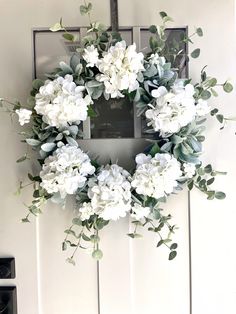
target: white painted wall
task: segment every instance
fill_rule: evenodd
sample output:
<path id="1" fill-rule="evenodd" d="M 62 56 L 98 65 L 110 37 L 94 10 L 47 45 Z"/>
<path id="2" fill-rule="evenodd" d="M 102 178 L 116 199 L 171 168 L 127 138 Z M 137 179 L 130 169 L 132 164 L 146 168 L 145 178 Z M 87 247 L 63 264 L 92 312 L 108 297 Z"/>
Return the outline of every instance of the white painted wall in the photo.
<path id="1" fill-rule="evenodd" d="M 24 145 L 20 144 L 15 127 L 4 113 L 0 117 L 0 125 L 2 137 L 1 156 L 1 176 L 0 189 L 1 197 L 0 224 L 0 256 L 16 256 L 17 278 L 12 281 L 0 281 L 0 285 L 16 283 L 18 290 L 18 304 L 19 314 L 74 314 L 80 312 L 84 314 L 95 314 L 97 306 L 96 266 L 89 256 L 79 254 L 77 267 L 73 268 L 64 263 L 65 257 L 61 253 L 60 246 L 64 229 L 70 222 L 72 211 L 68 208 L 65 212 L 53 206 L 48 206 L 38 225 L 34 221 L 28 225 L 19 224 L 24 212 L 23 202 L 30 202 L 30 189 L 25 192 L 21 199 L 13 196 L 18 179 L 22 179 L 31 163 L 16 165 L 14 160 L 24 152 Z M 101 265 L 101 314 L 145 314 L 188 314 L 188 266 L 187 201 L 186 192 L 171 200 L 168 207 L 173 209 L 173 214 L 181 228 L 177 235 L 180 246 L 178 259 L 170 263 L 166 259 L 166 252 L 154 248 L 152 235 L 148 235 L 145 239 L 135 242 L 126 239 L 121 232 L 128 229 L 128 222 L 124 221 L 104 232 L 103 250 L 106 254 Z M 234 247 L 236 211 L 235 204 L 235 188 L 234 181 L 236 176 L 235 157 L 235 126 L 230 125 L 223 131 L 218 131 L 216 122 L 210 121 L 206 149 L 205 161 L 211 161 L 220 170 L 229 171 L 228 177 L 219 178 L 219 188 L 224 188 L 228 196 L 226 200 L 209 202 L 196 192 L 191 194 L 192 220 L 193 273 L 193 314 L 209 314 L 234 313 L 236 309 L 235 269 L 236 259 Z M 148 25 L 158 22 L 158 11 L 164 10 L 176 19 L 173 26 L 189 25 L 190 31 L 196 26 L 202 26 L 205 33 L 204 38 L 195 41 L 203 48 L 201 58 L 191 63 L 191 75 L 196 78 L 201 67 L 208 64 L 210 73 L 221 79 L 230 78 L 234 79 L 236 61 L 235 48 L 235 9 L 233 0 L 216 0 L 206 1 L 182 0 L 178 1 L 170 0 L 129 0 L 119 0 L 120 25 Z M 1 41 L 0 56 L 0 96 L 25 100 L 30 89 L 32 70 L 31 28 L 49 26 L 63 16 L 66 24 L 71 26 L 86 25 L 86 19 L 80 17 L 78 9 L 80 2 L 76 0 L 59 1 L 33 0 L 0 0 L 0 37 Z M 94 0 L 94 18 L 109 24 L 109 0 Z M 225 113 L 236 115 L 235 92 L 231 95 L 221 93 L 216 101 Z"/>

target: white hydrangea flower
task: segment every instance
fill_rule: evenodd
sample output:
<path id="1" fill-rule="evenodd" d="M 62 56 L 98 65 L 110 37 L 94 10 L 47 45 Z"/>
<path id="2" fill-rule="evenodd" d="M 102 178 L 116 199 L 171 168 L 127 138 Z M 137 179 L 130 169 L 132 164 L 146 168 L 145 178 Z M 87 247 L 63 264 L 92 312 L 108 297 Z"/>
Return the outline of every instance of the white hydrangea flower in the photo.
<path id="1" fill-rule="evenodd" d="M 156 91 L 152 93 L 154 97 L 157 96 L 155 106 L 149 105 L 150 109 L 147 110 L 145 114 L 147 119 L 149 120 L 148 125 L 153 127 L 154 131 L 159 131 L 161 136 L 165 137 L 178 132 L 181 128 L 185 126 L 194 120 L 196 113 L 196 109 L 194 96 L 194 88 L 192 84 L 187 84 L 186 86 L 177 90 L 169 92 L 164 90 L 164 87 L 159 87 Z"/>
<path id="2" fill-rule="evenodd" d="M 187 178 L 192 178 L 195 174 L 196 172 L 196 168 L 195 164 L 189 163 L 185 163 L 183 164 L 184 172 L 184 176 Z"/>
<path id="3" fill-rule="evenodd" d="M 22 109 L 17 109 L 15 112 L 17 113 L 19 120 L 20 125 L 23 126 L 25 124 L 29 123 L 32 113 L 32 111 L 27 109 L 24 109 L 20 108 Z"/>
<path id="4" fill-rule="evenodd" d="M 82 121 L 85 121 L 87 118 L 87 113 L 88 107 L 92 102 L 91 96 L 87 95 L 84 98 L 83 92 L 86 88 L 83 86 L 77 86 L 73 81 L 73 75 L 66 75 L 65 78 L 59 77 L 53 81 L 47 80 L 44 85 L 40 87 L 39 92 L 35 97 L 36 102 L 35 109 L 37 113 L 43 116 L 43 121 L 51 126 L 59 128 L 59 127 L 74 123 L 78 124 Z"/>
<path id="5" fill-rule="evenodd" d="M 167 94 L 168 92 L 166 88 L 163 86 L 162 86 L 158 87 L 158 88 L 151 91 L 151 93 L 152 97 L 157 98 L 158 98 Z"/>
<path id="6" fill-rule="evenodd" d="M 108 51 L 103 54 L 103 58 L 99 59 L 97 67 L 101 73 L 96 76 L 96 78 L 99 82 L 103 82 L 105 87 L 105 92 L 111 96 L 111 98 L 122 97 L 124 96 L 120 93 L 124 90 L 128 90 L 128 92 L 132 92 L 138 88 L 139 84 L 137 80 L 137 76 L 139 72 L 144 70 L 143 64 L 144 54 L 136 52 L 136 46 L 137 45 L 133 44 L 127 47 L 125 41 L 121 41 L 110 47 Z"/>
<path id="7" fill-rule="evenodd" d="M 166 62 L 166 61 L 164 57 L 160 57 L 158 53 L 154 53 L 156 54 L 151 54 L 151 56 L 150 56 L 148 61 L 149 61 L 150 64 L 163 66 Z"/>
<path id="8" fill-rule="evenodd" d="M 197 104 L 196 105 L 196 112 L 197 116 L 201 117 L 206 115 L 210 113 L 211 109 L 211 108 L 208 104 L 206 100 L 200 99 L 199 99 Z"/>
<path id="9" fill-rule="evenodd" d="M 92 67 L 96 66 L 99 59 L 99 54 L 97 48 L 94 47 L 94 45 L 90 45 L 92 46 L 87 46 L 84 50 L 83 58 L 87 63 L 86 67 Z"/>
<path id="10" fill-rule="evenodd" d="M 84 202 L 80 208 L 79 207 L 80 219 L 83 221 L 88 220 L 91 216 L 95 214 L 94 208 L 92 206 L 90 202 Z"/>
<path id="11" fill-rule="evenodd" d="M 136 157 L 137 166 L 131 182 L 131 184 L 136 190 L 138 194 L 146 195 L 157 199 L 169 194 L 173 192 L 174 188 L 178 186 L 178 179 L 180 179 L 182 175 L 181 166 L 175 157 L 169 154 L 162 154 L 158 153 L 152 158 L 149 154 L 147 159 L 146 154 L 138 154 Z"/>
<path id="12" fill-rule="evenodd" d="M 132 212 L 131 217 L 135 219 L 136 220 L 140 220 L 144 218 L 149 216 L 150 212 L 150 208 L 148 207 L 144 207 L 141 205 L 137 203 L 133 203 L 135 204 L 132 207 Z"/>
<path id="13" fill-rule="evenodd" d="M 95 168 L 93 167 L 87 154 L 86 154 L 80 149 L 74 146 L 64 145 L 56 150 L 53 155 L 45 159 L 40 176 L 42 180 L 41 185 L 49 194 L 59 193 L 63 200 L 67 194 L 75 194 L 78 188 L 82 188 L 85 184 L 87 180 L 87 176 L 91 175 L 95 172 Z"/>
<path id="14" fill-rule="evenodd" d="M 131 208 L 131 186 L 129 180 L 128 182 L 129 173 L 121 167 L 115 164 L 111 165 L 107 165 L 100 170 L 99 174 L 96 179 L 92 178 L 89 182 L 90 187 L 88 191 L 88 195 L 91 200 L 91 205 L 97 215 L 105 220 L 117 220 L 122 217 L 126 216 L 127 212 L 129 212 Z"/>

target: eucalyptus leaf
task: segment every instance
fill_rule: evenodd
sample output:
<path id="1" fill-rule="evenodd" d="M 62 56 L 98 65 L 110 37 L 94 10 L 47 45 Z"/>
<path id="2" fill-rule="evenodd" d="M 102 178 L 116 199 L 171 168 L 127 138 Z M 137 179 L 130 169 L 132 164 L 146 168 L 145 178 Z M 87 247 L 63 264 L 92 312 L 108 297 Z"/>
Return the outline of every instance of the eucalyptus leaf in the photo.
<path id="1" fill-rule="evenodd" d="M 77 36 L 67 32 L 68 33 L 65 33 L 61 36 L 64 36 L 62 37 L 69 41 L 73 42 L 77 40 Z"/>
<path id="2" fill-rule="evenodd" d="M 65 74 L 72 74 L 73 72 L 73 71 L 69 65 L 62 61 L 62 62 L 59 63 L 60 67 L 64 73 Z"/>
<path id="3" fill-rule="evenodd" d="M 216 116 L 217 120 L 221 123 L 223 123 L 224 119 L 224 116 L 221 114 L 217 114 Z"/>
<path id="4" fill-rule="evenodd" d="M 173 260 L 177 255 L 177 251 L 174 251 L 174 250 L 170 252 L 169 256 L 169 260 Z"/>
<path id="5" fill-rule="evenodd" d="M 157 27 L 155 25 L 152 25 L 149 27 L 149 31 L 154 34 L 157 32 Z"/>
<path id="6" fill-rule="evenodd" d="M 32 86 L 35 90 L 39 90 L 40 87 L 44 85 L 44 82 L 43 81 L 39 79 L 35 79 L 34 81 L 33 79 Z"/>
<path id="7" fill-rule="evenodd" d="M 195 49 L 193 52 L 192 50 L 191 57 L 194 58 L 198 58 L 200 54 L 200 49 L 199 48 Z"/>
<path id="8" fill-rule="evenodd" d="M 215 194 L 215 198 L 219 199 L 220 200 L 225 199 L 226 195 L 224 192 L 216 192 Z"/>
<path id="9" fill-rule="evenodd" d="M 201 37 L 203 36 L 203 32 L 202 28 L 198 27 L 196 30 L 197 35 Z"/>
<path id="10" fill-rule="evenodd" d="M 228 93 L 232 92 L 233 88 L 233 85 L 229 82 L 225 82 L 223 85 L 223 90 Z"/>
<path id="11" fill-rule="evenodd" d="M 99 249 L 95 250 L 94 250 L 92 254 L 92 257 L 97 260 L 100 260 L 103 256 L 103 254 L 101 250 Z"/>
<path id="12" fill-rule="evenodd" d="M 55 32 L 59 31 L 64 29 L 61 24 L 61 23 L 58 22 L 56 23 L 51 27 L 49 29 L 50 31 Z"/>
<path id="13" fill-rule="evenodd" d="M 42 143 L 38 140 L 34 139 L 26 139 L 27 144 L 29 144 L 31 146 L 37 146 L 41 144 Z"/>
<path id="14" fill-rule="evenodd" d="M 44 152 L 51 152 L 56 146 L 56 144 L 54 143 L 46 143 L 42 145 L 41 148 Z"/>
<path id="15" fill-rule="evenodd" d="M 67 143 L 72 146 L 78 147 L 78 144 L 76 140 L 71 137 L 66 137 Z"/>

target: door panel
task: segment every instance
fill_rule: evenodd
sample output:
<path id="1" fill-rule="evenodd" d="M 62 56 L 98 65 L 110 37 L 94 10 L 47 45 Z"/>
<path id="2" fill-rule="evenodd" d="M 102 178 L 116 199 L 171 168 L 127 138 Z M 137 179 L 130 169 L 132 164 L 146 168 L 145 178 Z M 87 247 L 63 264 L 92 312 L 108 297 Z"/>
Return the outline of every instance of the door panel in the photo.
<path id="1" fill-rule="evenodd" d="M 73 214 L 73 205 L 66 205 L 66 211 L 50 204 L 40 220 L 39 227 L 40 261 L 40 284 L 42 313 L 77 314 L 79 309 L 82 314 L 145 314 L 157 313 L 164 314 L 189 314 L 189 283 L 188 220 L 188 201 L 187 192 L 183 192 L 179 195 L 171 197 L 166 210 L 174 215 L 175 223 L 182 228 L 176 231 L 176 242 L 181 243 L 178 251 L 179 255 L 174 261 L 168 262 L 168 251 L 163 248 L 155 248 L 158 240 L 155 234 L 144 230 L 142 239 L 130 239 L 127 235 L 132 228 L 132 224 L 127 217 L 117 222 L 111 222 L 101 233 L 101 248 L 104 254 L 103 259 L 97 264 L 86 252 L 78 252 L 76 268 L 64 262 L 69 253 L 62 254 L 61 245 L 63 238 L 63 232 L 70 224 Z M 94 108 L 98 115 L 97 120 L 87 119 L 83 124 L 84 139 L 78 141 L 80 147 L 94 159 L 98 158 L 98 163 L 117 163 L 128 170 L 132 170 L 135 166 L 135 155 L 145 150 L 150 144 L 144 137 L 141 118 L 137 118 L 136 107 L 124 100 L 95 101 Z M 46 60 L 43 56 L 44 41 L 52 40 L 52 34 L 35 32 L 35 42 L 39 49 L 36 55 L 35 73 L 49 72 L 50 60 L 58 54 L 68 61 L 68 52 L 76 47 L 64 47 L 63 41 L 57 44 L 58 50 L 51 53 Z M 145 49 L 148 39 L 147 29 L 139 27 L 129 27 L 121 29 L 128 44 L 136 42 L 138 50 Z M 79 28 L 81 38 L 86 34 L 86 28 Z M 51 221 L 56 221 L 57 228 L 51 228 Z M 172 32 L 185 32 L 186 28 L 180 28 Z M 187 73 L 185 68 L 182 73 Z"/>
<path id="2" fill-rule="evenodd" d="M 66 258 L 70 257 L 71 251 L 62 252 L 61 244 L 64 238 L 64 230 L 70 226 L 74 213 L 72 204 L 67 204 L 65 211 L 60 207 L 53 204 L 49 203 L 43 214 L 40 218 L 39 225 L 39 253 L 40 259 L 39 263 L 40 279 L 39 283 L 41 311 L 42 314 L 63 314 L 67 313 L 74 314 L 80 313 L 89 314 L 97 314 L 97 269 L 95 260 L 92 259 L 90 254 L 80 250 L 75 257 L 76 267 L 66 262 Z"/>

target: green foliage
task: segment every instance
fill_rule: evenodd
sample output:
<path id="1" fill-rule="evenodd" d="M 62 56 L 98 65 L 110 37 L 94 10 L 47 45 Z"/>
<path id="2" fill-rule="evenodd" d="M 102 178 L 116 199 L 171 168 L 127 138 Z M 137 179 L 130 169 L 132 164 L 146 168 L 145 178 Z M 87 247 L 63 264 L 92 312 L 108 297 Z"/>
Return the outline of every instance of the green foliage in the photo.
<path id="1" fill-rule="evenodd" d="M 93 251 L 92 256 L 94 259 L 99 260 L 103 257 L 103 252 L 99 249 L 97 249 Z"/>
<path id="2" fill-rule="evenodd" d="M 202 37 L 203 36 L 203 32 L 202 28 L 198 27 L 197 29 L 196 27 L 196 32 L 199 37 Z"/>
<path id="3" fill-rule="evenodd" d="M 231 83 L 227 81 L 223 84 L 223 88 L 225 92 L 229 93 L 233 91 L 233 87 Z"/>
<path id="4" fill-rule="evenodd" d="M 200 55 L 200 49 L 198 48 L 194 50 L 191 52 L 191 57 L 194 58 L 198 58 Z"/>
<path id="5" fill-rule="evenodd" d="M 62 30 L 64 30 L 64 28 L 62 24 L 62 20 L 61 18 L 60 22 L 55 23 L 51 28 L 50 26 L 50 31 L 55 32 Z"/>
<path id="6" fill-rule="evenodd" d="M 92 9 L 92 3 L 88 3 L 87 5 L 81 5 L 80 7 L 80 11 L 81 15 L 85 15 L 90 13 Z"/>
<path id="7" fill-rule="evenodd" d="M 66 40 L 73 42 L 74 42 L 79 38 L 75 35 L 67 32 L 62 35 Z"/>
<path id="8" fill-rule="evenodd" d="M 151 25 L 149 28 L 149 31 L 154 34 L 158 33 L 157 32 L 157 27 L 155 25 Z"/>

